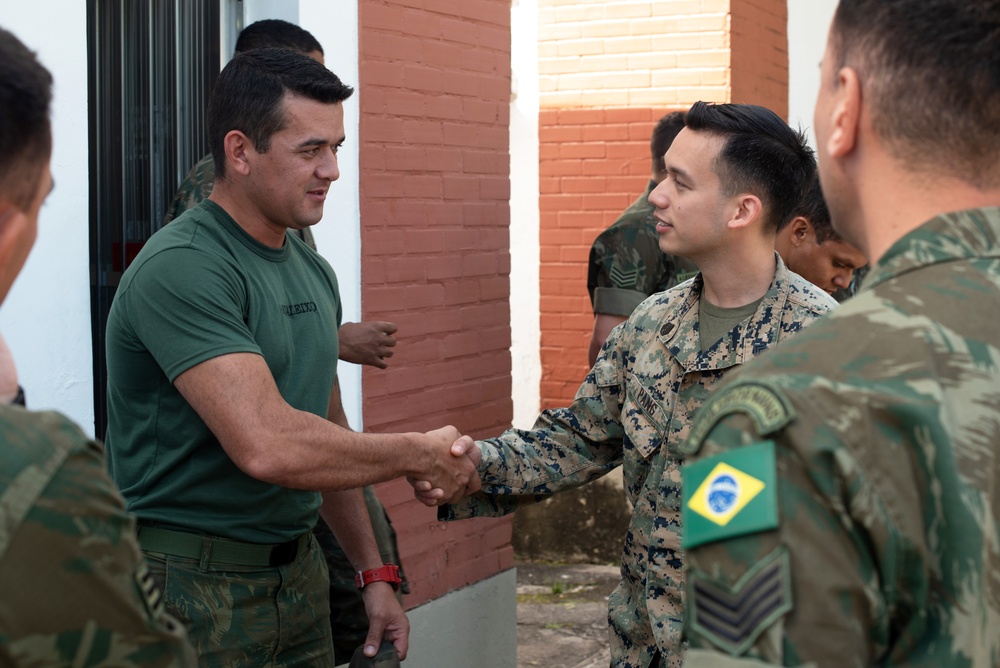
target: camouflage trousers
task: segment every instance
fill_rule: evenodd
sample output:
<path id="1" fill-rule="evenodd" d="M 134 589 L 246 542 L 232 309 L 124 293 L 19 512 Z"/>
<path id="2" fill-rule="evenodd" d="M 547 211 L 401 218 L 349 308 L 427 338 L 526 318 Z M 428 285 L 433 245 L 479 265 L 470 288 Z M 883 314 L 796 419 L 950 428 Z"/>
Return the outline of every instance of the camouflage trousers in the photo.
<path id="1" fill-rule="evenodd" d="M 328 566 L 330 583 L 330 623 L 337 664 L 348 662 L 357 648 L 363 644 L 368 630 L 368 621 L 362 597 L 355 584 L 355 570 L 325 523 L 321 519 L 314 530 L 314 534 L 323 552 Z M 383 562 L 400 565 L 395 533 L 384 508 L 375 495 L 373 487 L 364 487 L 364 494 L 378 548 Z M 401 567 L 400 575 L 403 580 L 400 592 L 405 593 L 409 590 Z M 396 595 L 402 603 L 401 594 Z"/>
<path id="2" fill-rule="evenodd" d="M 270 667 L 275 668 L 334 668 L 329 618 L 328 576 L 322 553 L 314 537 L 310 536 L 306 546 L 289 565 L 271 567 L 263 566 L 201 565 L 199 560 L 144 551 L 152 572 L 162 586 L 167 611 L 188 625 L 190 639 L 199 656 L 199 666 L 206 668 Z"/>

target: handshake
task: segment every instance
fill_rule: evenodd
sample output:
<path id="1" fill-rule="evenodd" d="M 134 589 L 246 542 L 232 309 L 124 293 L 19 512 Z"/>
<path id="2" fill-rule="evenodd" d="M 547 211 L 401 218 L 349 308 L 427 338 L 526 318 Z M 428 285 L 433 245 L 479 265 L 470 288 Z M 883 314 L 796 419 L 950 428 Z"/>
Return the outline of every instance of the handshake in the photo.
<path id="1" fill-rule="evenodd" d="M 479 490 L 481 483 L 477 470 L 480 459 L 480 448 L 470 436 L 462 436 L 452 425 L 423 434 L 420 441 L 422 473 L 407 475 L 407 480 L 413 487 L 415 497 L 426 506 L 433 507 L 456 502 L 462 498 Z"/>

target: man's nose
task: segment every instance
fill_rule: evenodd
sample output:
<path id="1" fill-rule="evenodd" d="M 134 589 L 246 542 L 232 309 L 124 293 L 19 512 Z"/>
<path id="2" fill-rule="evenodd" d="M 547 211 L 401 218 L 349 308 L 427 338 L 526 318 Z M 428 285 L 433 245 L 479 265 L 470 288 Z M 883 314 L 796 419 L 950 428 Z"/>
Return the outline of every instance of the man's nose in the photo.
<path id="1" fill-rule="evenodd" d="M 332 149 L 327 158 L 323 160 L 316 172 L 317 177 L 331 181 L 335 181 L 340 177 L 338 158 L 337 154 Z"/>

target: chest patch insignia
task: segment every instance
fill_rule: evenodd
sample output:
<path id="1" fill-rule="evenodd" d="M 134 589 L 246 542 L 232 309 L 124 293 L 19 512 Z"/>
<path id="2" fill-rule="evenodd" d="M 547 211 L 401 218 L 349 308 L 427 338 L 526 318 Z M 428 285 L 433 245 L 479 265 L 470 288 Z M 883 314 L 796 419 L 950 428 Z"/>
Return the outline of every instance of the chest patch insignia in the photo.
<path id="1" fill-rule="evenodd" d="M 710 458 L 685 465 L 682 469 L 684 548 L 688 549 L 697 545 L 778 527 L 775 483 L 776 471 L 773 441 L 765 441 L 741 448 Z"/>

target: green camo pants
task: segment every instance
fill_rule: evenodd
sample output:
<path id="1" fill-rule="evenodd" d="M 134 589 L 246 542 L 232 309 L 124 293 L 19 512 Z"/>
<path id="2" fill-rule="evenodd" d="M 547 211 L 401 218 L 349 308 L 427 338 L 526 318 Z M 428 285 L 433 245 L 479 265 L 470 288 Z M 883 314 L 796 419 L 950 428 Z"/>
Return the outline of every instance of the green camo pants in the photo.
<path id="1" fill-rule="evenodd" d="M 163 587 L 166 607 L 170 613 L 188 625 L 190 638 L 199 655 L 199 666 L 206 668 L 268 667 L 273 668 L 334 668 L 329 618 L 329 583 L 325 561 L 315 539 L 310 537 L 307 549 L 289 565 L 276 567 L 207 566 L 201 569 L 197 560 L 145 551 L 151 570 Z"/>

